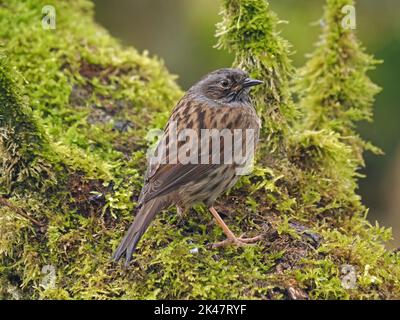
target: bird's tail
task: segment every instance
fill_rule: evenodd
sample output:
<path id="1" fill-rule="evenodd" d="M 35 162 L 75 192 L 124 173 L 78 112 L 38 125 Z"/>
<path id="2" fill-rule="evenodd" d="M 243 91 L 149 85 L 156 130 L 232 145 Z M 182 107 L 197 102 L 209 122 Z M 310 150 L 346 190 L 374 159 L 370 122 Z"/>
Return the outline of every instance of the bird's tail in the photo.
<path id="1" fill-rule="evenodd" d="M 138 212 L 133 223 L 129 228 L 125 236 L 114 253 L 112 259 L 117 262 L 125 253 L 126 260 L 125 265 L 127 266 L 138 243 L 144 233 L 147 229 L 154 217 L 156 213 L 163 209 L 168 205 L 168 201 L 162 198 L 157 198 L 151 200 L 140 207 Z"/>

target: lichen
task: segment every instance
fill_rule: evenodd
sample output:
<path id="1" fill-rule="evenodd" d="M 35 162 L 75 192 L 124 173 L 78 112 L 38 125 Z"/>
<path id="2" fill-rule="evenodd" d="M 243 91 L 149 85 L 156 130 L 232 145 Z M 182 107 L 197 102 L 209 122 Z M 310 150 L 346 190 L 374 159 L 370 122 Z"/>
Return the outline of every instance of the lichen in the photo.
<path id="1" fill-rule="evenodd" d="M 11 205 L 0 207 L 0 297 L 16 299 L 187 299 L 196 298 L 219 299 L 244 299 L 327 298 L 346 299 L 399 298 L 400 255 L 384 248 L 384 242 L 391 237 L 390 230 L 367 223 L 366 210 L 356 192 L 360 158 L 346 136 L 357 137 L 348 121 L 342 123 L 340 131 L 329 125 L 315 126 L 298 112 L 309 114 L 326 110 L 313 99 L 313 108 L 304 108 L 304 102 L 296 103 L 291 98 L 293 91 L 301 97 L 319 94 L 320 88 L 307 86 L 292 88 L 290 82 L 295 71 L 290 62 L 290 46 L 279 34 L 277 18 L 265 0 L 223 0 L 222 23 L 218 27 L 219 46 L 236 53 L 235 65 L 244 68 L 265 81 L 265 86 L 256 92 L 257 109 L 264 122 L 258 162 L 252 175 L 244 177 L 236 187 L 218 200 L 217 207 L 236 234 L 264 234 L 265 239 L 254 247 L 210 249 L 207 244 L 221 240 L 224 236 L 205 209 L 199 205 L 181 218 L 173 208 L 160 213 L 142 239 L 133 264 L 127 269 L 110 261 L 111 254 L 132 219 L 146 164 L 147 133 L 150 129 L 163 127 L 170 111 L 182 93 L 159 59 L 122 46 L 93 21 L 93 5 L 86 0 L 58 1 L 54 5 L 58 13 L 56 30 L 44 30 L 41 26 L 41 8 L 49 3 L 40 0 L 12 1 L 0 5 L 0 38 L 4 51 L 0 66 L 1 99 L 0 130 L 9 132 L 2 139 L 0 152 L 10 152 L 5 146 L 15 143 L 18 157 L 2 158 L 3 164 L 15 159 L 14 174 L 3 170 L 0 197 Z M 350 266 L 356 273 L 356 287 L 352 289 L 344 286 L 343 266 Z M 344 1 L 328 0 L 327 16 L 335 15 Z M 45 175 L 21 174 L 40 165 L 48 171 Z M 329 113 L 329 122 L 347 117 L 348 113 Z M 339 108 L 354 104 L 355 92 L 349 100 L 337 102 Z M 368 67 L 356 68 L 359 79 L 364 79 Z M 363 102 L 362 109 L 371 110 L 372 96 Z M 303 83 L 314 77 L 313 72 L 304 72 Z M 338 92 L 347 92 L 346 81 Z M 41 223 L 36 226 L 26 215 Z M 337 21 L 331 18 L 329 31 Z M 371 94 L 377 92 L 370 83 Z M 19 117 L 9 116 L 12 111 Z"/>

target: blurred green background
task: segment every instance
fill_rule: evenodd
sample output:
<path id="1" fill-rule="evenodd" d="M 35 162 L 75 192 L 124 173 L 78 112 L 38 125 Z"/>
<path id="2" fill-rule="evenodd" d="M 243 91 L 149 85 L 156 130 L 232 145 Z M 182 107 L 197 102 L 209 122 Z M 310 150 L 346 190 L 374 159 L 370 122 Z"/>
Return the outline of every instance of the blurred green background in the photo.
<path id="1" fill-rule="evenodd" d="M 366 167 L 362 172 L 368 176 L 360 181 L 360 190 L 364 203 L 370 208 L 369 219 L 374 223 L 376 219 L 380 225 L 392 226 L 395 239 L 389 247 L 400 247 L 400 109 L 398 105 L 400 98 L 400 0 L 358 0 L 356 8 L 357 27 L 356 32 L 368 51 L 385 62 L 369 75 L 383 90 L 377 97 L 375 105 L 375 121 L 371 123 L 361 123 L 359 129 L 363 136 L 384 150 L 386 156 L 376 156 L 366 153 Z M 139 51 L 148 50 L 151 54 L 162 58 L 170 71 L 179 76 L 178 81 L 182 88 L 186 89 L 203 75 L 210 71 L 221 67 L 230 66 L 233 58 L 225 52 L 214 49 L 215 41 L 215 23 L 219 21 L 219 0 L 94 0 L 97 21 L 124 44 L 135 46 Z M 317 23 L 322 15 L 324 0 L 270 0 L 271 6 L 278 14 L 280 18 L 289 22 L 281 24 L 282 34 L 292 43 L 294 51 L 292 57 L 295 66 L 302 66 L 306 60 L 306 54 L 312 51 L 320 30 Z"/>

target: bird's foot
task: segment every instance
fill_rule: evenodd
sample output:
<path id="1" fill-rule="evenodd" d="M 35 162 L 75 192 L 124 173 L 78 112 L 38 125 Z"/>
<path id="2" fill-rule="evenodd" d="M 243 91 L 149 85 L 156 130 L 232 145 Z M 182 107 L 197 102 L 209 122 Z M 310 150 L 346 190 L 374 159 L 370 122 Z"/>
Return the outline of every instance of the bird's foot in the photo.
<path id="1" fill-rule="evenodd" d="M 243 234 L 241 237 L 230 237 L 221 242 L 215 243 L 211 245 L 211 248 L 215 248 L 222 247 L 230 245 L 241 246 L 251 245 L 255 245 L 255 243 L 259 241 L 263 238 L 262 234 L 255 237 L 249 238 L 243 238 Z"/>

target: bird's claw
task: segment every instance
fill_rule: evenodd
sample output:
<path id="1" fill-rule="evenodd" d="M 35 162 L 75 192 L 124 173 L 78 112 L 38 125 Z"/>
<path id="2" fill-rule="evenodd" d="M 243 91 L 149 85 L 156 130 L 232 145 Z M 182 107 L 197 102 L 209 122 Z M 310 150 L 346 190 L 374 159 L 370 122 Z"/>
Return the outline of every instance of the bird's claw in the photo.
<path id="1" fill-rule="evenodd" d="M 211 247 L 212 248 L 225 247 L 223 246 L 232 245 L 239 246 L 255 245 L 255 241 L 256 242 L 260 241 L 263 237 L 262 235 L 259 235 L 255 237 L 249 238 L 243 238 L 244 234 L 238 238 L 236 237 L 232 238 L 228 238 L 220 242 L 212 244 Z"/>

